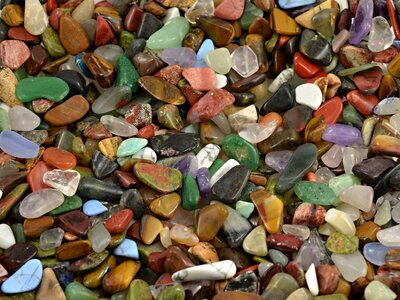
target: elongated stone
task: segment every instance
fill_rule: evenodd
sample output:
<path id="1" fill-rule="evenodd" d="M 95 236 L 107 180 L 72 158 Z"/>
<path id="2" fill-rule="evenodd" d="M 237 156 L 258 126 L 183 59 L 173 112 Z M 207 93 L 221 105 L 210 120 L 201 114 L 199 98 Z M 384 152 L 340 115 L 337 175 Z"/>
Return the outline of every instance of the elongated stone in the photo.
<path id="1" fill-rule="evenodd" d="M 16 94 L 17 98 L 24 102 L 28 102 L 38 98 L 45 98 L 52 101 L 57 102 L 61 101 L 67 95 L 69 91 L 69 87 L 64 81 L 58 78 L 52 77 L 34 77 L 21 80 L 18 84 L 16 90 Z"/>
<path id="2" fill-rule="evenodd" d="M 101 201 L 114 202 L 118 202 L 123 192 L 120 188 L 113 184 L 102 181 L 89 176 L 86 176 L 82 178 L 78 187 L 77 193 L 79 196 L 91 199 L 97 199 Z"/>
<path id="3" fill-rule="evenodd" d="M 172 279 L 175 281 L 182 281 L 205 280 L 219 280 L 232 278 L 236 272 L 236 267 L 233 261 L 228 260 L 224 260 L 219 262 L 208 264 L 191 267 L 177 272 L 172 275 Z"/>
<path id="4" fill-rule="evenodd" d="M 205 32 L 218 48 L 226 45 L 230 43 L 234 36 L 234 29 L 232 25 L 228 22 L 222 20 L 215 17 L 207 16 L 199 16 L 196 20 L 196 25 Z"/>
<path id="5" fill-rule="evenodd" d="M 362 39 L 368 34 L 372 25 L 373 9 L 373 1 L 367 0 L 362 0 L 358 5 L 355 17 L 351 27 L 350 32 L 351 36 L 348 43 L 355 45 L 359 44 Z"/>
<path id="6" fill-rule="evenodd" d="M 151 76 L 143 76 L 138 81 L 141 86 L 149 93 L 154 97 L 161 101 L 172 104 L 179 105 L 183 104 L 186 100 L 185 98 L 179 89 L 168 82 L 157 77 Z"/>
<path id="7" fill-rule="evenodd" d="M 337 197 L 333 190 L 327 185 L 323 183 L 307 181 L 300 181 L 294 186 L 294 191 L 298 198 L 306 202 L 318 205 L 331 205 L 335 202 Z"/>
<path id="8" fill-rule="evenodd" d="M 24 18 L 24 26 L 27 31 L 33 35 L 39 35 L 43 33 L 46 28 L 48 24 L 48 17 L 41 4 L 38 0 L 29 0 L 25 3 Z"/>
<path id="9" fill-rule="evenodd" d="M 50 189 L 44 189 L 39 191 L 31 193 L 26 197 L 23 200 L 19 209 L 20 214 L 24 217 L 33 219 L 39 217 L 56 208 L 62 204 L 64 200 L 64 197 L 62 193 L 56 190 Z"/>
<path id="10" fill-rule="evenodd" d="M 86 50 L 90 44 L 89 36 L 79 22 L 72 17 L 68 15 L 63 15 L 60 19 L 60 25 L 59 34 L 60 40 L 63 46 L 68 53 L 72 55 L 75 55 Z"/>
<path id="11" fill-rule="evenodd" d="M 157 155 L 167 156 L 167 157 L 179 155 L 193 150 L 200 144 L 200 140 L 197 134 L 191 133 L 175 133 L 177 134 L 164 135 L 160 135 L 156 136 L 150 140 L 150 147 L 155 151 Z"/>
<path id="12" fill-rule="evenodd" d="M 147 41 L 147 47 L 151 49 L 158 49 L 169 48 L 180 47 L 185 36 L 188 32 L 190 27 L 188 22 L 185 18 L 181 17 L 176 17 L 166 24 L 160 29 L 152 34 Z"/>

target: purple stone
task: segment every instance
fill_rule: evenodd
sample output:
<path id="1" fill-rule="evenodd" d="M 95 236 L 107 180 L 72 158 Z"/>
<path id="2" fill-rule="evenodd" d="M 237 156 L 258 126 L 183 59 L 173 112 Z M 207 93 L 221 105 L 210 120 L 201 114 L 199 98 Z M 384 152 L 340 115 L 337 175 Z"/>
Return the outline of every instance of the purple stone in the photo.
<path id="1" fill-rule="evenodd" d="M 203 198 L 207 198 L 210 193 L 211 189 L 210 180 L 210 174 L 208 168 L 204 167 L 198 170 L 196 180 L 197 178 L 197 182 L 200 192 L 200 193 Z"/>
<path id="2" fill-rule="evenodd" d="M 388 15 L 388 11 L 387 7 L 386 0 L 374 0 L 374 11 L 373 16 L 381 16 L 386 18 Z"/>
<path id="3" fill-rule="evenodd" d="M 165 48 L 161 54 L 161 59 L 169 65 L 173 65 L 177 64 L 181 66 L 183 68 L 187 68 L 193 65 L 196 61 L 197 57 L 195 52 L 191 48 L 183 47 L 179 47 L 175 48 Z"/>
<path id="4" fill-rule="evenodd" d="M 175 168 L 179 170 L 180 170 L 183 175 L 189 175 L 195 178 L 197 174 L 198 168 L 198 164 L 197 157 L 193 155 L 186 155 L 173 166 Z"/>
<path id="5" fill-rule="evenodd" d="M 281 151 L 276 151 L 270 152 L 266 154 L 265 159 L 266 165 L 279 173 L 281 173 L 285 168 L 293 153 L 293 151 L 285 150 Z"/>
<path id="6" fill-rule="evenodd" d="M 323 134 L 322 138 L 324 141 L 333 143 L 345 146 L 349 145 L 353 145 L 353 144 L 361 139 L 361 134 L 360 130 L 354 127 L 348 125 L 340 124 L 328 124 Z"/>
<path id="7" fill-rule="evenodd" d="M 373 0 L 360 0 L 357 9 L 353 22 L 351 26 L 350 31 L 351 36 L 349 40 L 349 44 L 358 45 L 365 36 L 369 33 L 372 23 L 373 14 L 374 10 L 374 5 Z"/>

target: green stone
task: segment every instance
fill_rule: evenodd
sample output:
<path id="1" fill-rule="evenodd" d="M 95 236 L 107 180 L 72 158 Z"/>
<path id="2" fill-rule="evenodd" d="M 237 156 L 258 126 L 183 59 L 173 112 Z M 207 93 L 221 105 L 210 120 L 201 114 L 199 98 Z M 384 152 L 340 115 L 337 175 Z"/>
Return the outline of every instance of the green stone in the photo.
<path id="1" fill-rule="evenodd" d="M 253 192 L 257 190 L 257 186 L 253 183 L 249 181 L 248 181 L 242 191 L 242 193 L 239 199 L 237 200 L 239 201 L 252 202 L 250 199 L 249 195 Z"/>
<path id="2" fill-rule="evenodd" d="M 134 34 L 129 32 L 125 30 L 122 30 L 121 34 L 119 36 L 119 44 L 122 48 L 125 51 L 135 38 L 135 36 Z"/>
<path id="3" fill-rule="evenodd" d="M 95 293 L 81 284 L 77 282 L 73 282 L 69 284 L 68 285 L 65 290 L 65 293 L 67 300 L 98 300 L 99 298 L 98 294 Z"/>
<path id="4" fill-rule="evenodd" d="M 35 292 L 25 292 L 27 293 L 16 294 L 18 295 L 6 296 L 0 296 L 0 300 L 35 300 Z"/>
<path id="5" fill-rule="evenodd" d="M 294 191 L 298 198 L 305 202 L 306 202 L 318 205 L 332 205 L 335 201 L 337 197 L 334 191 L 330 187 L 325 184 L 320 182 L 304 181 L 300 181 L 294 186 Z"/>
<path id="6" fill-rule="evenodd" d="M 358 237 L 351 235 L 343 234 L 339 232 L 335 232 L 330 235 L 325 244 L 326 247 L 330 252 L 338 254 L 351 254 L 357 251 L 359 246 L 359 241 Z"/>
<path id="7" fill-rule="evenodd" d="M 182 199 L 182 207 L 186 210 L 194 210 L 198 208 L 198 204 L 200 197 L 199 189 L 197 184 L 195 178 L 189 175 L 184 175 L 183 178 Z"/>
<path id="8" fill-rule="evenodd" d="M 329 186 L 334 192 L 337 196 L 343 191 L 349 187 L 353 185 L 360 185 L 361 183 L 360 179 L 356 176 L 352 174 L 342 174 L 342 175 L 334 177 L 329 181 Z"/>
<path id="9" fill-rule="evenodd" d="M 59 259 L 53 258 L 45 258 L 40 260 L 42 264 L 43 268 L 43 269 L 49 267 L 51 268 L 62 263 L 62 261 L 57 260 Z"/>
<path id="10" fill-rule="evenodd" d="M 271 37 L 265 44 L 265 46 L 267 53 L 272 53 L 278 41 L 279 37 L 279 35 L 275 33 L 274 33 Z"/>
<path id="11" fill-rule="evenodd" d="M 180 130 L 183 126 L 184 125 L 177 106 L 172 104 L 164 104 L 166 105 L 162 105 L 157 111 L 157 114 L 158 122 L 165 127 L 169 129 L 176 130 Z"/>
<path id="12" fill-rule="evenodd" d="M 364 122 L 364 118 L 358 112 L 351 104 L 347 104 L 349 105 L 345 105 L 345 106 L 342 113 L 343 120 L 347 123 L 351 123 L 352 124 L 356 127 L 358 128 L 362 128 Z"/>
<path id="13" fill-rule="evenodd" d="M 139 87 L 138 82 L 138 78 L 139 80 L 140 76 L 136 69 L 131 62 L 126 56 L 122 55 L 118 58 L 116 66 L 117 72 L 117 76 L 115 82 L 115 86 L 127 86 L 131 88 L 132 93 L 134 93 L 138 91 Z"/>
<path id="14" fill-rule="evenodd" d="M 126 297 L 126 300 L 135 300 L 139 299 L 144 300 L 152 300 L 152 294 L 149 285 L 144 281 L 140 279 L 134 279 L 129 286 L 128 291 L 128 293 Z"/>
<path id="15" fill-rule="evenodd" d="M 64 196 L 64 201 L 62 205 L 49 212 L 49 215 L 53 216 L 62 214 L 63 213 L 78 209 L 80 209 L 82 206 L 82 200 L 78 195 L 75 195 L 71 196 Z"/>
<path id="16" fill-rule="evenodd" d="M 358 66 L 350 68 L 345 69 L 338 72 L 338 75 L 341 76 L 349 76 L 355 74 L 355 73 L 370 69 L 379 65 L 376 63 L 368 63 L 370 64 L 365 64 Z"/>
<path id="17" fill-rule="evenodd" d="M 236 202 L 235 206 L 235 210 L 242 216 L 247 219 L 247 217 L 248 219 L 254 210 L 254 205 L 253 203 L 239 200 L 239 201 Z"/>
<path id="18" fill-rule="evenodd" d="M 148 142 L 146 139 L 140 138 L 131 138 L 124 140 L 119 146 L 117 152 L 117 157 L 122 157 L 131 156 L 146 146 Z"/>
<path id="19" fill-rule="evenodd" d="M 11 228 L 15 238 L 17 244 L 18 243 L 25 243 L 26 241 L 25 233 L 24 232 L 23 225 L 20 223 L 15 223 L 11 225 Z"/>
<path id="20" fill-rule="evenodd" d="M 151 49 L 159 49 L 180 47 L 182 46 L 182 42 L 184 38 L 188 32 L 190 28 L 188 21 L 183 17 L 179 16 L 172 19 L 160 29 L 150 36 L 150 37 L 147 41 L 147 47 Z"/>
<path id="21" fill-rule="evenodd" d="M 86 176 L 93 177 L 94 177 L 94 175 L 93 171 L 89 168 L 80 166 L 77 166 L 73 169 L 76 171 L 80 174 L 81 179 Z"/>
<path id="22" fill-rule="evenodd" d="M 257 148 L 247 141 L 236 134 L 230 134 L 225 137 L 223 141 L 222 148 L 224 152 L 228 157 L 237 160 L 241 164 L 248 166 L 252 170 L 256 170 L 259 165 L 259 154 Z"/>
<path id="23" fill-rule="evenodd" d="M 246 1 L 245 8 L 243 13 L 240 19 L 240 24 L 242 29 L 247 30 L 248 30 L 250 26 L 253 22 L 256 17 L 263 17 L 264 12 L 250 1 Z"/>
<path id="24" fill-rule="evenodd" d="M 377 299 L 382 300 L 392 300 L 397 299 L 397 295 L 385 284 L 377 280 L 374 280 L 369 283 L 364 292 L 364 296 L 365 300 L 373 300 Z"/>
<path id="25" fill-rule="evenodd" d="M 269 192 L 274 195 L 276 194 L 275 188 L 278 182 L 279 178 L 280 177 L 272 177 L 274 178 L 269 178 L 266 185 L 265 184 L 265 189 Z"/>
<path id="26" fill-rule="evenodd" d="M 40 240 L 38 239 L 34 239 L 36 240 L 32 240 L 28 242 L 33 245 L 37 248 L 37 252 L 36 257 L 39 258 L 44 258 L 54 256 L 56 252 L 56 248 L 51 249 L 47 250 L 44 250 L 40 248 Z"/>
<path id="27" fill-rule="evenodd" d="M 6 130 L 10 130 L 10 121 L 8 115 L 8 111 L 7 113 L 4 109 L 0 108 L 0 131 Z"/>
<path id="28" fill-rule="evenodd" d="M 80 137 L 74 137 L 72 141 L 72 153 L 77 157 L 78 161 L 79 164 L 83 166 L 89 166 L 89 165 L 91 161 L 91 157 L 88 152 L 85 145 Z"/>
<path id="29" fill-rule="evenodd" d="M 161 292 L 156 299 L 157 300 L 184 300 L 185 298 L 185 291 L 182 285 L 180 284 L 177 285 L 168 287 L 162 290 Z"/>
<path id="30" fill-rule="evenodd" d="M 23 66 L 18 69 L 14 71 L 14 75 L 15 75 L 18 81 L 20 81 L 24 79 L 29 77 L 24 66 Z"/>
<path id="31" fill-rule="evenodd" d="M 54 102 L 58 102 L 65 98 L 69 92 L 69 87 L 67 83 L 63 80 L 55 77 L 32 77 L 21 80 L 17 85 L 16 90 L 16 95 L 19 100 L 23 102 L 29 102 L 36 99 L 40 98 L 44 98 Z"/>
<path id="32" fill-rule="evenodd" d="M 224 166 L 225 161 L 223 159 L 217 158 L 213 163 L 209 169 L 210 176 L 214 175 L 222 166 L 223 164 Z"/>
<path id="33" fill-rule="evenodd" d="M 229 50 L 226 48 L 218 48 L 218 49 L 211 51 L 206 54 L 205 59 L 206 64 L 216 72 L 220 74 L 227 74 L 230 70 L 232 66 L 232 61 Z"/>
<path id="34" fill-rule="evenodd" d="M 52 58 L 59 58 L 66 55 L 66 52 L 61 43 L 58 34 L 49 24 L 44 31 L 41 36 L 42 40 L 47 51 Z"/>

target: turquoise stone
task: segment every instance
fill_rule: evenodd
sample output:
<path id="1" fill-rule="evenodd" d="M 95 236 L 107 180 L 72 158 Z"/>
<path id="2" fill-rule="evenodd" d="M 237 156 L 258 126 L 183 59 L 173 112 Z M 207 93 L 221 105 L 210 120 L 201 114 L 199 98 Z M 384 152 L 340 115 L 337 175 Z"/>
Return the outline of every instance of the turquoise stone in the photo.
<path id="1" fill-rule="evenodd" d="M 252 170 L 256 170 L 259 165 L 259 154 L 257 148 L 246 140 L 235 134 L 230 134 L 225 137 L 222 145 L 222 149 L 228 157 L 236 160 L 240 163 L 248 166 Z"/>
<path id="2" fill-rule="evenodd" d="M 300 181 L 294 186 L 294 191 L 298 198 L 306 202 L 318 205 L 332 205 L 335 201 L 337 197 L 335 193 L 330 187 L 325 184 L 320 182 L 304 181 Z"/>
<path id="3" fill-rule="evenodd" d="M 23 265 L 20 269 L 12 275 L 5 281 L 2 283 L 1 290 L 3 293 L 10 294 L 20 293 L 30 291 L 36 289 L 40 283 L 42 276 L 43 271 L 41 262 L 37 259 L 31 259 Z"/>
<path id="4" fill-rule="evenodd" d="M 122 55 L 118 58 L 116 66 L 117 72 L 117 76 L 115 82 L 115 86 L 128 86 L 131 88 L 132 92 L 133 93 L 137 92 L 139 87 L 138 82 L 137 82 L 140 77 L 140 76 L 136 69 L 131 62 L 126 56 Z"/>
<path id="5" fill-rule="evenodd" d="M 123 157 L 130 156 L 134 154 L 146 146 L 148 142 L 146 139 L 140 138 L 131 138 L 124 140 L 119 146 L 117 152 L 117 156 L 119 157 Z"/>
<path id="6" fill-rule="evenodd" d="M 242 216 L 247 219 L 248 219 L 254 210 L 255 207 L 253 203 L 240 200 L 236 202 L 235 206 L 235 210 Z"/>
<path id="7" fill-rule="evenodd" d="M 166 24 L 160 29 L 151 35 L 147 42 L 147 47 L 151 49 L 159 49 L 180 47 L 182 46 L 182 42 L 184 38 L 188 32 L 190 28 L 188 21 L 183 17 L 178 17 L 174 18 Z"/>
<path id="8" fill-rule="evenodd" d="M 69 87 L 67 83 L 63 80 L 55 77 L 32 77 L 21 80 L 17 85 L 16 90 L 16 95 L 19 100 L 23 102 L 29 102 L 35 99 L 42 98 L 47 99 L 51 101 L 58 102 L 65 98 L 69 92 Z"/>

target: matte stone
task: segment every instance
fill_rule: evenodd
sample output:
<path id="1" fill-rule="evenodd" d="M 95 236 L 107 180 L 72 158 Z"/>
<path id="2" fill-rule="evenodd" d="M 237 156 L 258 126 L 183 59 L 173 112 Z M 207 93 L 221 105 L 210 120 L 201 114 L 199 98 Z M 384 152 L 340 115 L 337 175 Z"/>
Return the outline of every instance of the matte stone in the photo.
<path id="1" fill-rule="evenodd" d="M 395 165 L 395 162 L 391 159 L 380 156 L 376 156 L 369 159 L 364 160 L 353 167 L 352 172 L 359 177 L 362 181 L 368 185 L 373 186 L 381 179 L 383 175 Z"/>
<path id="2" fill-rule="evenodd" d="M 60 27 L 59 34 L 60 40 L 63 46 L 69 54 L 74 55 L 84 51 L 89 47 L 90 43 L 89 36 L 79 22 L 74 19 L 69 15 L 62 15 L 60 19 Z"/>
<path id="3" fill-rule="evenodd" d="M 176 134 L 164 135 L 160 135 L 156 136 L 150 140 L 149 144 L 152 149 L 159 155 L 164 156 L 174 156 L 183 154 L 183 153 L 191 151 L 199 146 L 200 140 L 197 134 L 191 133 L 178 133 Z"/>
<path id="4" fill-rule="evenodd" d="M 114 202 L 114 203 L 119 201 L 121 196 L 124 192 L 119 187 L 111 183 L 107 183 L 89 176 L 86 176 L 82 178 L 78 187 L 77 193 L 79 196 L 91 199 L 97 199 L 101 201 Z"/>

